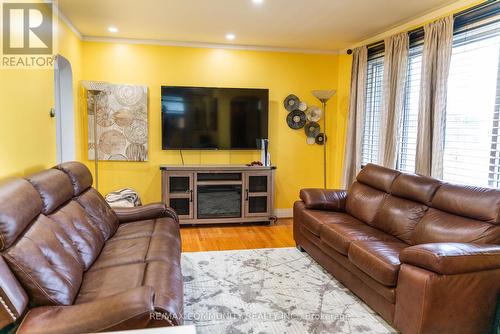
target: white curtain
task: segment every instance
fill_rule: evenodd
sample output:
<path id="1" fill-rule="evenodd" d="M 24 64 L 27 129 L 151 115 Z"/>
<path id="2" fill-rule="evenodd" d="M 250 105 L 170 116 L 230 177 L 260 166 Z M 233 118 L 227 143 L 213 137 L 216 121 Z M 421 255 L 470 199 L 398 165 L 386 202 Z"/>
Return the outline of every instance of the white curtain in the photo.
<path id="1" fill-rule="evenodd" d="M 348 123 L 346 143 L 344 159 L 343 178 L 343 185 L 346 190 L 351 185 L 361 168 L 361 144 L 363 131 L 365 108 L 365 98 L 368 54 L 367 47 L 363 46 L 353 50 L 353 56 L 351 76 L 350 97 L 350 102 L 348 118 Z"/>
<path id="2" fill-rule="evenodd" d="M 443 162 L 445 131 L 446 111 L 447 85 L 452 50 L 453 34 L 453 17 L 451 15 L 424 26 L 424 39 L 420 93 L 416 164 L 416 173 L 439 178 L 443 177 Z"/>
<path id="3" fill-rule="evenodd" d="M 385 39 L 384 73 L 381 116 L 379 144 L 379 156 L 378 160 L 381 165 L 391 168 L 396 168 L 399 132 L 401 128 L 401 122 L 404 106 L 405 89 L 406 85 L 409 43 L 408 33 L 404 32 Z"/>

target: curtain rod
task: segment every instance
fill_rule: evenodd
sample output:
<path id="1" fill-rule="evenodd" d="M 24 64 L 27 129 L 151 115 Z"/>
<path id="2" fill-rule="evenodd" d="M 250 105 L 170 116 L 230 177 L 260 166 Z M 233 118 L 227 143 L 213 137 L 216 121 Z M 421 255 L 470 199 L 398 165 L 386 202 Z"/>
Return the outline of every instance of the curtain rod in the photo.
<path id="1" fill-rule="evenodd" d="M 500 4 L 499 0 L 487 0 L 487 1 L 454 14 L 453 15 L 454 19 L 460 18 L 477 11 L 483 10 L 495 4 Z M 417 33 L 423 33 L 423 25 L 414 29 L 408 31 L 408 35 L 412 36 L 410 35 Z M 379 40 L 381 41 L 374 42 L 367 45 L 368 49 L 384 44 L 384 40 Z M 352 54 L 352 49 L 348 49 L 346 54 Z M 496 8 L 497 10 L 500 8 Z M 479 16 L 485 16 L 484 15 Z"/>

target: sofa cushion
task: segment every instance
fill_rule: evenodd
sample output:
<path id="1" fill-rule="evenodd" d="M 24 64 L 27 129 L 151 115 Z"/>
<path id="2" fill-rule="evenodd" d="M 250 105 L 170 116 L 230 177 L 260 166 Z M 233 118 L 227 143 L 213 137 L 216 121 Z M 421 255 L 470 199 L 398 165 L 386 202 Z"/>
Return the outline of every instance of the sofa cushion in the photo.
<path id="1" fill-rule="evenodd" d="M 129 223 L 121 226 L 115 235 L 107 241 L 102 251 L 97 260 L 91 268 L 90 271 L 121 265 L 163 260 L 167 261 L 171 258 L 180 258 L 180 238 L 178 225 L 170 218 L 161 218 L 159 219 Z M 138 231 L 134 225 L 143 229 L 142 231 Z M 133 225 L 135 233 L 131 230 Z"/>
<path id="2" fill-rule="evenodd" d="M 73 193 L 75 197 L 81 194 L 92 186 L 93 180 L 92 175 L 87 167 L 83 164 L 79 162 L 67 162 L 54 167 L 54 169 L 58 169 L 62 171 L 67 174 L 71 181 L 73 188 Z"/>
<path id="3" fill-rule="evenodd" d="M 104 245 L 104 240 L 103 235 L 84 210 L 76 201 L 71 201 L 49 216 L 50 219 L 61 227 L 65 231 L 67 236 L 72 242 L 77 253 L 78 258 L 82 264 L 84 270 L 88 270 L 95 260 L 101 251 Z"/>
<path id="4" fill-rule="evenodd" d="M 35 218 L 41 213 L 42 207 L 42 202 L 38 193 L 34 187 L 27 181 L 23 179 L 14 179 L 3 183 L 0 187 L 0 252 L 12 245 L 18 237 Z"/>
<path id="5" fill-rule="evenodd" d="M 157 309 L 164 310 L 173 315 L 181 316 L 182 312 L 183 285 L 180 262 L 181 250 L 178 225 L 172 218 L 160 218 L 160 219 L 128 223 L 121 226 L 114 237 L 107 241 L 102 253 L 92 267 L 84 274 L 82 286 L 75 303 L 79 304 L 92 301 L 126 291 L 141 286 L 150 285 L 155 291 L 154 305 Z M 136 224 L 144 231 L 139 231 L 134 225 Z"/>
<path id="6" fill-rule="evenodd" d="M 320 235 L 321 227 L 325 224 L 339 223 L 346 222 L 359 222 L 357 219 L 347 214 L 338 212 L 315 210 L 307 210 L 307 209 L 302 212 L 302 222 L 303 226 L 309 230 L 310 232 L 319 237 Z"/>
<path id="7" fill-rule="evenodd" d="M 47 217 L 40 215 L 15 245 L 8 249 L 4 256 L 10 267 L 29 295 L 31 304 L 36 306 L 49 305 L 71 305 L 80 287 L 83 273 L 83 266 L 79 261 L 71 240 L 67 238 L 66 233 L 58 225 L 53 223 Z"/>
<path id="8" fill-rule="evenodd" d="M 394 181 L 401 173 L 398 171 L 381 166 L 373 164 L 367 164 L 359 173 L 356 178 L 357 181 L 374 188 L 387 193 L 389 192 Z"/>
<path id="9" fill-rule="evenodd" d="M 356 218 L 367 224 L 372 224 L 376 214 L 388 194 L 358 182 L 355 182 L 349 190 L 346 203 L 346 212 Z"/>
<path id="10" fill-rule="evenodd" d="M 425 213 L 428 209 L 428 207 L 422 204 L 390 195 L 387 196 L 379 210 L 372 225 L 399 239 L 406 243 L 410 244 L 412 240 L 412 235 L 416 225 L 420 222 Z"/>
<path id="11" fill-rule="evenodd" d="M 450 214 L 440 210 L 430 208 L 426 213 L 419 224 L 415 228 L 412 238 L 412 244 L 434 243 L 445 242 L 451 242 L 493 244 L 500 244 L 500 225 L 496 225 L 473 219 Z"/>
<path id="12" fill-rule="evenodd" d="M 324 226 L 321 230 L 321 240 L 334 249 L 341 253 L 341 254 L 348 255 L 348 251 L 351 243 L 355 241 L 363 240 L 386 241 L 398 242 L 399 240 L 392 236 L 384 232 L 358 221 L 352 221 L 348 222 L 335 224 L 329 224 Z"/>
<path id="13" fill-rule="evenodd" d="M 399 253 L 404 249 L 408 247 L 408 245 L 402 242 L 370 241 L 354 241 L 349 248 L 348 258 L 354 265 L 380 283 L 387 286 L 395 286 L 397 282 L 397 279 L 400 266 Z"/>
<path id="14" fill-rule="evenodd" d="M 91 219 L 101 232 L 105 240 L 108 240 L 116 231 L 118 227 L 118 218 L 112 209 L 99 192 L 92 188 L 91 188 L 76 198 L 76 200 L 84 209 Z"/>
<path id="15" fill-rule="evenodd" d="M 64 172 L 54 169 L 46 170 L 39 173 L 35 174 L 28 178 L 28 180 L 35 188 L 38 192 L 42 200 L 43 204 L 42 214 L 48 215 L 65 203 L 73 198 L 73 188 L 70 179 Z"/>
<path id="16" fill-rule="evenodd" d="M 421 203 L 430 206 L 433 198 L 438 188 L 442 185 L 441 181 L 432 178 L 419 175 L 409 174 L 400 174 L 393 183 L 390 191 L 392 195 L 412 201 Z"/>
<path id="17" fill-rule="evenodd" d="M 469 186 L 463 186 L 448 184 L 443 184 L 436 193 L 432 201 L 432 207 L 449 213 L 482 221 L 493 224 L 500 224 L 500 189 L 494 189 Z"/>

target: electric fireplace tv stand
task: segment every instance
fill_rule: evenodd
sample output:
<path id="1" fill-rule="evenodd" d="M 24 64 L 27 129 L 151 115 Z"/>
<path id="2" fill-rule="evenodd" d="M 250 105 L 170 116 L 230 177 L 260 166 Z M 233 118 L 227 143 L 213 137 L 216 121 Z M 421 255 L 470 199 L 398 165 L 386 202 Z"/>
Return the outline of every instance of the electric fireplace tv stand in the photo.
<path id="1" fill-rule="evenodd" d="M 272 222 L 275 218 L 273 214 L 274 184 L 274 176 L 276 167 L 249 166 L 243 165 L 161 165 L 162 183 L 162 201 L 176 211 L 182 224 L 209 224 L 259 222 Z"/>

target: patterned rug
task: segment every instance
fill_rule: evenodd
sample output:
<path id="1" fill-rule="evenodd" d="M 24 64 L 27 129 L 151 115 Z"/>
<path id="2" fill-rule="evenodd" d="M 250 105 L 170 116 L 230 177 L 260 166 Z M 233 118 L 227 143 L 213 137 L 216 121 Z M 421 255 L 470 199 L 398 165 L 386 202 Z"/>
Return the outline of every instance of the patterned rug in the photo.
<path id="1" fill-rule="evenodd" d="M 375 333 L 398 333 L 306 254 L 294 248 L 277 248 L 275 249 L 264 249 L 210 252 L 183 253 L 182 262 L 185 293 L 185 323 L 196 325 L 198 334 L 291 334 L 314 333 Z"/>

